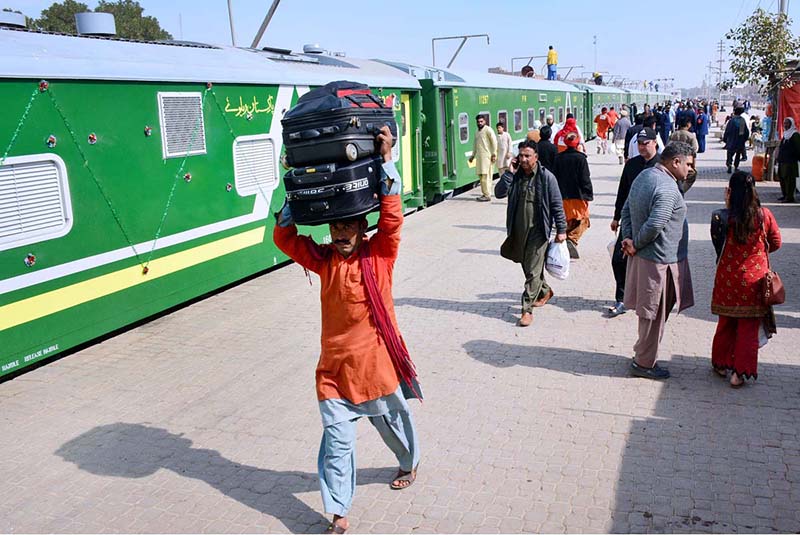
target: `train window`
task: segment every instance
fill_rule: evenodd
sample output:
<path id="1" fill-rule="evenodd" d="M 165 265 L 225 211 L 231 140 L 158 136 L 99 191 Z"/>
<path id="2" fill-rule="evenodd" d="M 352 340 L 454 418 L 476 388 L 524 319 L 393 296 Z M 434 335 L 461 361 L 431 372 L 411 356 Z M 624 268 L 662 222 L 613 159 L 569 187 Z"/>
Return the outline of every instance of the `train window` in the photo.
<path id="1" fill-rule="evenodd" d="M 60 157 L 54 154 L 39 154 L 6 158 L 0 168 L 0 184 L 11 185 L 5 192 L 0 191 L 0 251 L 64 236 L 70 232 L 73 222 L 72 208 L 67 177 L 66 165 Z"/>
<path id="2" fill-rule="evenodd" d="M 558 122 L 560 123 L 564 122 L 564 109 L 563 107 L 559 107 L 558 110 Z"/>
<path id="3" fill-rule="evenodd" d="M 469 117 L 467 113 L 460 113 L 458 117 L 459 134 L 459 138 L 461 143 L 466 143 L 469 139 Z"/>
<path id="4" fill-rule="evenodd" d="M 555 109 L 554 107 L 550 107 L 549 110 L 549 115 L 553 117 L 555 121 Z"/>
<path id="5" fill-rule="evenodd" d="M 569 115 L 571 112 L 571 108 L 569 107 L 567 107 L 566 110 L 567 115 Z"/>
<path id="6" fill-rule="evenodd" d="M 545 116 L 546 112 L 544 108 L 539 108 L 539 120 L 542 125 L 546 124 L 545 123 Z"/>
<path id="7" fill-rule="evenodd" d="M 275 145 L 274 140 L 267 134 L 242 136 L 236 137 L 233 143 L 234 167 L 234 179 L 237 193 L 243 197 L 256 194 L 260 192 L 268 199 L 278 184 L 278 173 L 276 164 Z"/>
<path id="8" fill-rule="evenodd" d="M 481 116 L 484 118 L 486 125 L 490 126 L 494 125 L 493 124 L 491 120 L 491 115 L 489 111 L 482 111 L 477 114 Z"/>
<path id="9" fill-rule="evenodd" d="M 401 123 L 402 127 L 401 131 L 400 136 L 403 137 L 407 135 L 406 113 L 406 106 L 405 102 L 401 102 L 400 106 L 401 116 Z"/>
<path id="10" fill-rule="evenodd" d="M 522 131 L 523 127 L 522 114 L 522 110 L 517 108 L 514 112 L 514 132 L 518 132 Z"/>
<path id="11" fill-rule="evenodd" d="M 162 152 L 164 158 L 184 157 L 189 155 L 206 153 L 206 145 L 202 104 L 202 96 L 200 92 L 160 92 L 157 94 L 161 127 Z"/>
<path id="12" fill-rule="evenodd" d="M 527 111 L 527 127 L 528 129 L 532 129 L 534 128 L 535 118 L 535 109 L 533 108 L 528 108 Z"/>
<path id="13" fill-rule="evenodd" d="M 498 113 L 498 123 L 502 123 L 503 126 L 506 131 L 508 131 L 508 126 L 507 111 L 505 110 L 500 110 Z"/>

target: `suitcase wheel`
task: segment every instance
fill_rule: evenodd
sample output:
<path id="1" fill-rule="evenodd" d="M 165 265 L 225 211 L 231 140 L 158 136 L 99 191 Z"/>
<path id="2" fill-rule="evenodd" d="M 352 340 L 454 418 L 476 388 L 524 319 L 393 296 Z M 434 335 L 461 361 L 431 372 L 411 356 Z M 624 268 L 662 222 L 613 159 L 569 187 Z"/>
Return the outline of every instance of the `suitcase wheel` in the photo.
<path id="1" fill-rule="evenodd" d="M 331 205 L 326 201 L 321 201 L 317 202 L 310 203 L 308 207 L 311 212 L 324 212 L 329 210 Z"/>

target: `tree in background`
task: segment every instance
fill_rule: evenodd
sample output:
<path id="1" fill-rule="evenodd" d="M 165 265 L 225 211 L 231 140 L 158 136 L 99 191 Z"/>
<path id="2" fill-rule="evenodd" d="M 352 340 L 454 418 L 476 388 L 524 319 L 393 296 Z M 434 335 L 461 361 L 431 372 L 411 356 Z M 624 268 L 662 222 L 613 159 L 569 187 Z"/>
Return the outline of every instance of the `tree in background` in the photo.
<path id="1" fill-rule="evenodd" d="M 772 14 L 759 8 L 738 27 L 730 30 L 726 35 L 727 40 L 732 41 L 730 67 L 733 78 L 723 81 L 720 85 L 720 89 L 729 90 L 736 84 L 751 84 L 758 87 L 761 94 L 770 98 L 773 104 L 773 110 L 777 110 L 778 92 L 782 85 L 790 82 L 786 68 L 787 59 L 800 49 L 800 39 L 793 36 L 790 30 L 790 20 L 785 13 Z M 774 149 L 777 125 L 773 122 L 767 147 L 768 156 L 772 162 L 771 156 Z M 771 179 L 773 166 L 769 165 L 767 177 Z"/>
<path id="2" fill-rule="evenodd" d="M 114 14 L 118 35 L 125 38 L 151 41 L 159 40 L 172 39 L 172 35 L 161 28 L 159 21 L 155 17 L 143 15 L 143 9 L 136 0 L 119 0 L 115 2 L 100 0 L 94 12 L 104 12 Z"/>
<path id="3" fill-rule="evenodd" d="M 75 19 L 75 14 L 84 12 L 91 11 L 86 4 L 72 0 L 65 0 L 61 3 L 54 3 L 49 8 L 42 10 L 40 18 L 34 20 L 32 24 L 32 28 L 44 31 L 72 34 L 77 34 Z"/>
<path id="4" fill-rule="evenodd" d="M 100 0 L 97 7 L 94 11 L 114 14 L 115 20 L 117 35 L 124 38 L 150 41 L 168 39 L 172 39 L 172 35 L 162 29 L 159 22 L 155 17 L 143 15 L 143 9 L 136 0 L 118 0 L 114 2 L 104 0 Z M 31 27 L 40 30 L 71 34 L 76 34 L 75 14 L 92 11 L 86 4 L 72 0 L 64 0 L 53 4 L 48 8 L 42 11 L 40 18 L 33 21 Z"/>

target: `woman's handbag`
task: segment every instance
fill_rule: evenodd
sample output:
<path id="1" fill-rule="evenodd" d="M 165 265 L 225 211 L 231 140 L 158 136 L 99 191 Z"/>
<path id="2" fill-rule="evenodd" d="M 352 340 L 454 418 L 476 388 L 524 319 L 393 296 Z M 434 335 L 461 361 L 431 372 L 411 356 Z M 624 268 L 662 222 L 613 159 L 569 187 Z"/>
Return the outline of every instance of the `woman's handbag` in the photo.
<path id="1" fill-rule="evenodd" d="M 785 301 L 785 289 L 781 279 L 778 273 L 770 269 L 765 275 L 762 281 L 762 287 L 764 304 L 768 306 L 783 304 Z"/>
<path id="2" fill-rule="evenodd" d="M 765 251 L 767 258 L 768 268 L 767 272 L 762 280 L 762 289 L 763 303 L 767 306 L 779 305 L 785 303 L 785 289 L 781 279 L 778 273 L 772 270 L 769 260 L 769 244 L 762 222 L 762 234 L 766 247 Z"/>

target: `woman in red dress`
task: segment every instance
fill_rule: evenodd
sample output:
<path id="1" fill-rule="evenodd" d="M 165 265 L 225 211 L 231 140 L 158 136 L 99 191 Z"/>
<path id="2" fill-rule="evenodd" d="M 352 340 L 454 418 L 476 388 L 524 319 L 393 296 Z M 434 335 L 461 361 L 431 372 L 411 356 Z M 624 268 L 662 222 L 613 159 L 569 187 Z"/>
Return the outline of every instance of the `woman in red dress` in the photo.
<path id="1" fill-rule="evenodd" d="M 742 386 L 746 378 L 757 378 L 757 361 L 759 345 L 759 330 L 769 309 L 763 304 L 762 281 L 768 270 L 767 248 L 771 253 L 781 246 L 780 231 L 773 215 L 769 209 L 761 207 L 753 176 L 737 170 L 731 177 L 726 192 L 726 210 L 713 214 L 717 218 L 721 216 L 727 220 L 727 230 L 723 232 L 725 239 L 718 261 L 712 297 L 711 309 L 719 318 L 712 346 L 712 364 L 716 372 L 723 377 L 731 370 L 730 385 L 735 388 Z"/>

